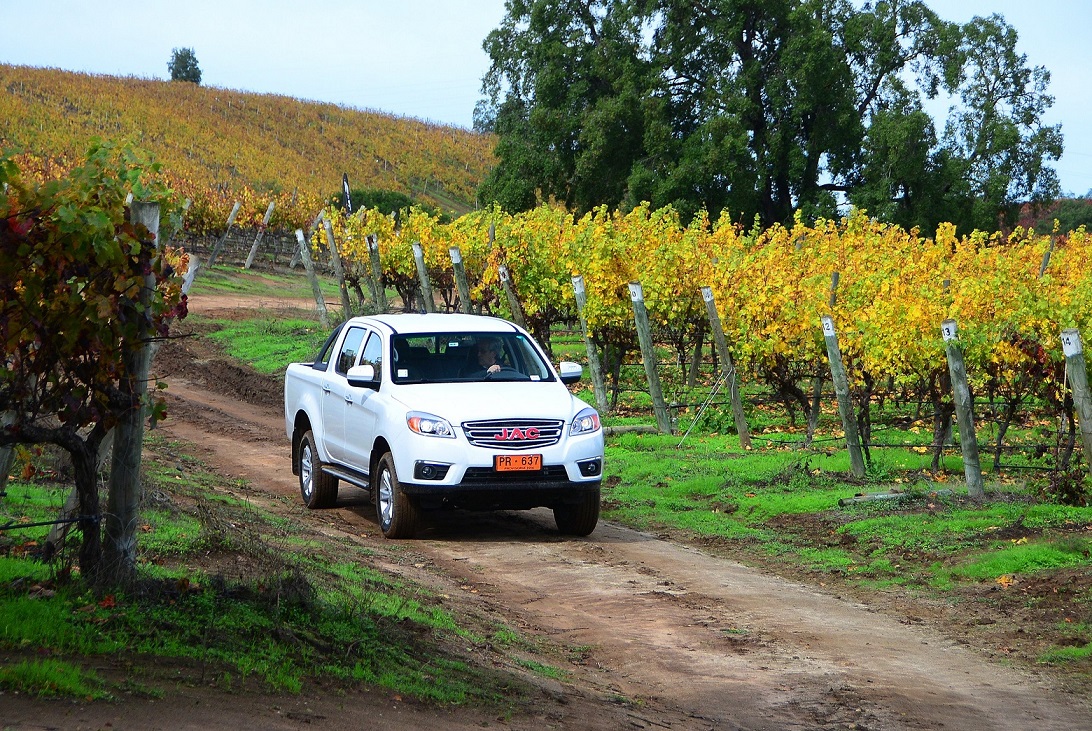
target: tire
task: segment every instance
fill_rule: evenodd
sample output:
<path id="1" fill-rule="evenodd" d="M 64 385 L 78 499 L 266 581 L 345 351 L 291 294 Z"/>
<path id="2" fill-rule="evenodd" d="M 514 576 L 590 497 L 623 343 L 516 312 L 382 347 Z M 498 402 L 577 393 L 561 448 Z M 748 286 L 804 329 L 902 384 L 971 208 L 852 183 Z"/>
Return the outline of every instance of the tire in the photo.
<path id="1" fill-rule="evenodd" d="M 419 522 L 419 512 L 417 504 L 403 492 L 395 470 L 393 456 L 388 452 L 380 459 L 373 488 L 379 525 L 385 537 L 389 539 L 412 538 L 416 534 Z"/>
<path id="2" fill-rule="evenodd" d="M 303 502 L 310 509 L 328 508 L 336 504 L 338 489 L 338 479 L 322 471 L 323 463 L 320 458 L 313 433 L 309 430 L 303 434 L 299 448 L 297 469 L 299 476 L 300 489 Z"/>
<path id="3" fill-rule="evenodd" d="M 580 501 L 572 504 L 560 504 L 553 508 L 555 522 L 560 533 L 575 536 L 587 536 L 594 530 L 598 522 L 600 511 L 600 489 L 580 494 Z"/>

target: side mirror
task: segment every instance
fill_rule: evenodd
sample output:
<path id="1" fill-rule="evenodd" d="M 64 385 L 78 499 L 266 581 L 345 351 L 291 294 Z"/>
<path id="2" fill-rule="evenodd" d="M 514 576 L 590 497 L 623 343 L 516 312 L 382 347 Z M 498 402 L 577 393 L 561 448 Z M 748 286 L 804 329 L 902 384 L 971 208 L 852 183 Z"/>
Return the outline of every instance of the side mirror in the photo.
<path id="1" fill-rule="evenodd" d="M 559 375 L 562 382 L 566 384 L 570 384 L 578 382 L 582 378 L 583 369 L 581 365 L 577 363 L 568 361 L 562 361 L 559 365 Z"/>
<path id="2" fill-rule="evenodd" d="M 363 388 L 377 388 L 379 385 L 379 379 L 372 364 L 366 364 L 351 367 L 346 374 L 349 385 L 354 387 Z"/>

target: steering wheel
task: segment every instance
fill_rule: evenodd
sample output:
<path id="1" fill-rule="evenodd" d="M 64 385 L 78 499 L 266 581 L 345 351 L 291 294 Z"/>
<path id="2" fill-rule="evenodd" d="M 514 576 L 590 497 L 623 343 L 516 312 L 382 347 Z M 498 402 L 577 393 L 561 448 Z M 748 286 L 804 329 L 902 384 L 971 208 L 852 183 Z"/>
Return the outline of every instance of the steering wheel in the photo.
<path id="1" fill-rule="evenodd" d="M 529 380 L 529 377 L 524 374 L 520 371 L 510 366 L 502 365 L 500 371 L 491 372 L 487 372 L 484 377 L 485 380 L 493 380 L 497 379 L 512 380 Z"/>

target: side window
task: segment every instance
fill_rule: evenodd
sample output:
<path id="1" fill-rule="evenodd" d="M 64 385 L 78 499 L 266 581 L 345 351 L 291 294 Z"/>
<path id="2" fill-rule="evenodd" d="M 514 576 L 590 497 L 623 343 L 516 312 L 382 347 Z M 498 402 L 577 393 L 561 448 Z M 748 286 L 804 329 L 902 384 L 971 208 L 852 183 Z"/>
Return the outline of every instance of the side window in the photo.
<path id="1" fill-rule="evenodd" d="M 382 370 L 382 346 L 381 337 L 376 333 L 372 332 L 369 335 L 364 347 L 360 362 L 361 365 L 369 364 L 374 366 L 376 375 L 380 377 Z"/>
<path id="2" fill-rule="evenodd" d="M 334 351 L 333 346 L 343 326 L 340 323 L 332 332 L 325 342 L 312 365 L 313 368 L 324 371 L 328 370 L 329 363 L 333 355 Z"/>
<path id="3" fill-rule="evenodd" d="M 350 367 L 354 365 L 366 332 L 363 328 L 351 328 L 346 336 L 335 365 L 335 371 L 344 376 Z"/>

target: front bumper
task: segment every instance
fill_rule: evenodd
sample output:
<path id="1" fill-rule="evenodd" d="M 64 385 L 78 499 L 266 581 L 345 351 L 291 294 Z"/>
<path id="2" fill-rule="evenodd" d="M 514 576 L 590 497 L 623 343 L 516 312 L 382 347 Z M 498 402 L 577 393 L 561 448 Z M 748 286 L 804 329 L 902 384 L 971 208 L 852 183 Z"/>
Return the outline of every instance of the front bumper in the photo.
<path id="1" fill-rule="evenodd" d="M 544 467 L 541 473 L 521 473 L 517 476 L 501 473 L 489 475 L 472 472 L 458 485 L 440 485 L 433 483 L 401 482 L 401 487 L 406 494 L 415 498 L 423 509 L 435 509 L 448 507 L 476 510 L 512 509 L 517 510 L 581 503 L 589 494 L 598 494 L 602 481 L 597 479 L 574 482 L 564 477 L 564 468 L 560 466 Z"/>

